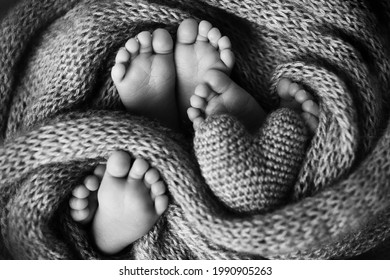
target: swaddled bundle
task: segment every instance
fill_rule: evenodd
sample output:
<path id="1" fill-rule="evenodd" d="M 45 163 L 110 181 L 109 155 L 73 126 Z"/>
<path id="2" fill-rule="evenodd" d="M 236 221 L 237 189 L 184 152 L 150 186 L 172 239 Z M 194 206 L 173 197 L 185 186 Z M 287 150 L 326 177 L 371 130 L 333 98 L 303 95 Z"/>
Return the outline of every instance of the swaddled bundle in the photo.
<path id="1" fill-rule="evenodd" d="M 71 189 L 113 150 L 124 149 L 134 156 L 144 158 L 159 169 L 171 195 L 169 209 L 151 231 L 117 257 L 124 258 L 163 259 L 310 258 L 347 258 L 359 255 L 381 244 L 389 237 L 389 165 L 390 161 L 388 120 L 389 58 L 374 9 L 380 7 L 381 18 L 387 18 L 385 3 L 369 4 L 362 1 L 209 1 L 193 2 L 168 0 L 147 2 L 133 1 L 27 1 L 18 6 L 2 23 L 0 49 L 0 124 L 2 144 L 0 151 L 0 245 L 2 258 L 101 258 L 84 229 L 69 218 L 67 203 Z M 271 111 L 279 102 L 274 88 L 282 76 L 299 82 L 312 91 L 319 101 L 321 109 L 319 126 L 305 154 L 302 146 L 293 151 L 296 144 L 302 143 L 302 123 L 288 112 L 271 114 L 261 136 L 271 140 L 262 142 L 246 136 L 242 127 L 233 118 L 219 117 L 207 120 L 207 128 L 196 136 L 194 149 L 206 158 L 195 159 L 183 138 L 153 121 L 123 112 L 114 86 L 109 76 L 115 53 L 126 40 L 140 31 L 164 26 L 173 32 L 179 22 L 190 16 L 211 21 L 230 37 L 237 57 L 237 65 L 232 74 L 234 80 L 252 94 L 263 107 Z M 282 194 L 284 204 L 273 203 L 269 208 L 265 202 L 254 206 L 251 195 L 265 189 L 266 183 L 275 181 L 270 188 L 271 194 Z M 232 162 L 218 158 L 212 166 L 207 164 L 207 156 L 225 142 L 232 147 L 232 157 L 240 159 Z M 288 165 L 299 166 L 299 174 L 292 174 L 286 181 L 278 182 Z M 230 166 L 227 182 L 217 174 L 225 166 Z M 242 199 L 236 204 L 223 196 L 227 192 Z M 266 158 L 271 171 L 258 172 L 256 163 L 264 167 Z M 284 146 L 288 155 L 280 153 Z M 267 172 L 269 181 L 263 180 Z"/>

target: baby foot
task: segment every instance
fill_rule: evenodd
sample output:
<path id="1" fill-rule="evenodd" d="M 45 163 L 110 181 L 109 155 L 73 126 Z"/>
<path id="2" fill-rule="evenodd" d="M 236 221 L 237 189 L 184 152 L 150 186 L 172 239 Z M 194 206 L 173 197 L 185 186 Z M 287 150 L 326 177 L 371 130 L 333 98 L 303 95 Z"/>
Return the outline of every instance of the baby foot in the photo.
<path id="1" fill-rule="evenodd" d="M 207 116 L 218 114 L 228 114 L 233 116 L 242 122 L 248 131 L 252 133 L 256 132 L 262 124 L 265 118 L 265 112 L 252 96 L 233 81 L 223 72 L 216 70 L 209 70 L 204 77 L 205 82 L 198 85 L 190 99 L 191 106 L 187 111 L 188 117 L 192 122 L 195 130 L 197 129 Z"/>
<path id="2" fill-rule="evenodd" d="M 168 197 L 165 195 L 166 187 L 159 174 L 155 168 L 151 168 L 145 160 L 141 159 L 136 159 L 131 165 L 131 160 L 130 155 L 122 151 L 117 151 L 112 154 L 108 160 L 105 174 L 104 175 L 98 193 L 98 199 L 99 205 L 93 221 L 93 232 L 97 246 L 104 252 L 108 254 L 116 253 L 146 234 L 156 222 L 163 212 L 167 209 L 168 203 Z"/>
<path id="3" fill-rule="evenodd" d="M 193 94 L 196 86 L 203 81 L 206 72 L 211 69 L 215 69 L 223 72 L 229 74 L 234 64 L 234 55 L 231 49 L 231 43 L 228 37 L 221 36 L 221 32 L 207 21 L 203 21 L 198 24 L 194 19 L 187 19 L 182 22 L 179 27 L 177 33 L 177 42 L 175 48 L 175 60 L 177 72 L 177 81 L 178 99 L 181 117 L 185 119 L 186 112 L 190 105 L 190 98 Z"/>
<path id="4" fill-rule="evenodd" d="M 299 85 L 286 78 L 282 78 L 279 82 L 277 86 L 277 92 L 281 99 L 281 106 L 290 108 L 296 110 L 300 111 L 302 116 L 306 123 L 312 133 L 315 133 L 319 123 L 319 106 L 314 100 L 313 96 Z"/>
<path id="5" fill-rule="evenodd" d="M 159 120 L 168 127 L 174 128 L 178 128 L 178 118 L 176 105 L 175 88 L 175 81 L 176 77 L 175 68 L 173 57 L 173 40 L 169 33 L 164 29 L 158 29 L 153 32 L 153 35 L 146 31 L 140 33 L 134 38 L 129 39 L 126 43 L 124 48 L 120 49 L 117 54 L 114 67 L 112 68 L 111 75 L 120 96 L 122 102 L 127 110 L 133 113 Z"/>
<path id="6" fill-rule="evenodd" d="M 107 254 L 114 254 L 120 251 L 147 233 L 167 208 L 168 204 L 168 198 L 165 193 L 166 187 L 160 176 L 159 172 L 155 168 L 151 168 L 145 160 L 141 159 L 137 159 L 132 163 L 128 153 L 121 151 L 117 151 L 112 154 L 108 160 L 97 194 L 98 207 L 94 210 L 90 208 L 88 214 L 85 213 L 77 220 L 85 223 L 90 221 L 91 212 L 97 212 L 92 218 L 92 231 L 96 244 L 101 251 Z M 75 216 L 72 216 L 76 221 Z"/>

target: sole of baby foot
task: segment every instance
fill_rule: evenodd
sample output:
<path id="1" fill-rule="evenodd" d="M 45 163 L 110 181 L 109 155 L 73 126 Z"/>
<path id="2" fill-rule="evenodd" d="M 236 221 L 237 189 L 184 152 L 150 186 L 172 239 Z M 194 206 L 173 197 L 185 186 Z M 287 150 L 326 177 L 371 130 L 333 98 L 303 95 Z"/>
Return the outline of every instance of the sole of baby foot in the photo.
<path id="1" fill-rule="evenodd" d="M 167 30 L 163 29 L 156 29 L 152 34 L 146 30 L 140 33 L 135 37 L 130 39 L 126 42 L 125 47 L 120 49 L 116 55 L 115 64 L 111 71 L 111 75 L 126 110 L 132 113 L 158 120 L 166 126 L 174 129 L 178 128 L 179 123 L 175 92 L 176 74 L 173 53 L 173 41 L 171 36 Z"/>
<path id="2" fill-rule="evenodd" d="M 102 179 L 98 193 L 98 201 L 99 205 L 96 211 L 92 226 L 92 232 L 97 246 L 103 253 L 111 255 L 117 253 L 144 235 L 151 229 L 158 219 L 168 207 L 168 198 L 166 194 L 166 187 L 157 169 L 150 167 L 148 163 L 142 159 L 136 159 L 133 163 L 129 154 L 122 151 L 117 151 L 112 154 L 108 160 L 105 174 Z"/>
<path id="3" fill-rule="evenodd" d="M 95 214 L 97 207 L 97 191 L 100 185 L 103 175 L 105 171 L 105 165 L 100 164 L 95 168 L 93 176 L 92 174 L 84 178 L 83 183 L 79 185 L 72 190 L 72 196 L 69 201 L 70 210 L 70 214 L 73 220 L 80 223 L 85 225 L 91 222 Z"/>
<path id="4" fill-rule="evenodd" d="M 281 100 L 281 107 L 286 107 L 295 110 L 300 113 L 302 117 L 305 121 L 311 133 L 315 133 L 319 123 L 319 116 L 320 110 L 318 105 L 315 101 L 313 96 L 308 92 L 300 85 L 286 78 L 282 78 L 279 82 L 277 86 L 277 92 Z"/>
<path id="5" fill-rule="evenodd" d="M 234 55 L 231 49 L 231 42 L 227 36 L 222 36 L 218 28 L 213 27 L 208 21 L 202 21 L 199 23 L 193 19 L 186 19 L 180 25 L 177 32 L 177 42 L 175 48 L 175 61 L 177 73 L 177 86 L 179 110 L 182 118 L 185 119 L 187 110 L 190 106 L 190 98 L 193 94 L 196 86 L 202 82 L 206 72 L 211 69 L 215 69 L 223 72 L 229 75 L 234 65 Z"/>
<path id="6" fill-rule="evenodd" d="M 243 124 L 249 132 L 254 133 L 261 127 L 265 119 L 265 113 L 261 106 L 257 102 L 250 94 L 238 85 L 227 75 L 223 72 L 216 70 L 209 70 L 204 77 L 205 82 L 197 86 L 193 95 L 191 96 L 190 101 L 191 106 L 187 111 L 188 117 L 192 122 L 195 130 L 203 122 L 206 117 L 219 114 L 228 114 L 233 116 L 243 123 Z"/>

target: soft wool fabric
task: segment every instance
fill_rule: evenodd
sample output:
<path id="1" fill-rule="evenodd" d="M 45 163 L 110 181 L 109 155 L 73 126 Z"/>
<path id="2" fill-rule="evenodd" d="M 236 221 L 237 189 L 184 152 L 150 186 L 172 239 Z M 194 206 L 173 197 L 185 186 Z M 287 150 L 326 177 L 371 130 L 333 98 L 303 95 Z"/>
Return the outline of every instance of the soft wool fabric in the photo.
<path id="1" fill-rule="evenodd" d="M 159 170 L 168 187 L 171 202 L 168 210 L 150 232 L 115 258 L 145 259 L 352 258 L 368 251 L 372 255 L 383 250 L 390 236 L 390 129 L 388 125 L 389 93 L 389 49 L 383 35 L 389 31 L 389 6 L 386 1 L 366 2 L 362 0 L 248 1 L 222 0 L 188 1 L 77 1 L 31 0 L 21 4 L 1 23 L 0 72 L 0 254 L 2 258 L 60 259 L 73 258 L 94 259 L 103 257 L 92 244 L 87 231 L 69 218 L 67 202 L 71 191 L 96 164 L 105 160 L 113 150 L 124 149 L 134 156 L 144 158 Z M 249 137 L 237 121 L 227 116 L 210 117 L 194 139 L 195 158 L 185 139 L 152 121 L 124 112 L 109 74 L 117 50 L 132 36 L 143 30 L 165 27 L 173 34 L 182 20 L 189 17 L 209 20 L 231 39 L 238 62 L 232 74 L 235 81 L 251 93 L 265 109 L 272 111 L 279 106 L 275 87 L 281 77 L 287 77 L 305 86 L 318 100 L 321 110 L 319 127 L 304 154 L 304 126 L 294 112 L 284 110 L 273 112 L 260 132 Z"/>
<path id="2" fill-rule="evenodd" d="M 194 143 L 197 158 L 203 175 L 208 185 L 213 192 L 227 207 L 236 212 L 255 213 L 273 210 L 291 200 L 292 188 L 305 152 L 306 134 L 306 129 L 297 115 L 285 109 L 273 112 L 257 135 L 252 136 L 236 121 L 228 116 L 211 116 L 196 132 Z"/>

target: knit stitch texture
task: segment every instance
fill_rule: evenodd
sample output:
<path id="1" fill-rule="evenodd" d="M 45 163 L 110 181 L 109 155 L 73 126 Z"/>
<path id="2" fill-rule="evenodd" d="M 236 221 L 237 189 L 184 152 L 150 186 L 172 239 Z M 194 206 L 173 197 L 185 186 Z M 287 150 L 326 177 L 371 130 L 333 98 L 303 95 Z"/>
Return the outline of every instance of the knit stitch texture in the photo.
<path id="1" fill-rule="evenodd" d="M 389 247 L 390 227 L 390 127 L 388 123 L 390 70 L 389 49 L 385 34 L 389 34 L 390 8 L 386 1 L 343 0 L 244 0 L 212 0 L 194 1 L 172 0 L 136 1 L 52 0 L 30 0 L 20 3 L 0 24 L 0 259 L 105 259 L 94 246 L 86 230 L 70 219 L 67 203 L 72 189 L 99 163 L 105 161 L 112 151 L 123 148 L 133 156 L 144 158 L 159 170 L 168 187 L 170 203 L 167 211 L 149 233 L 114 257 L 133 259 L 309 259 L 350 258 L 381 253 L 383 258 L 389 258 L 383 246 Z M 231 39 L 237 62 L 232 74 L 234 80 L 250 92 L 263 107 L 271 113 L 262 129 L 254 136 L 249 136 L 239 122 L 228 116 L 210 117 L 196 134 L 194 140 L 194 153 L 185 138 L 161 126 L 158 122 L 125 112 L 109 74 L 117 51 L 128 39 L 141 31 L 164 27 L 174 34 L 180 21 L 190 17 L 209 20 Z M 319 126 L 306 151 L 305 126 L 295 113 L 284 109 L 275 111 L 279 103 L 275 86 L 282 76 L 300 83 L 315 96 L 320 105 Z"/>

